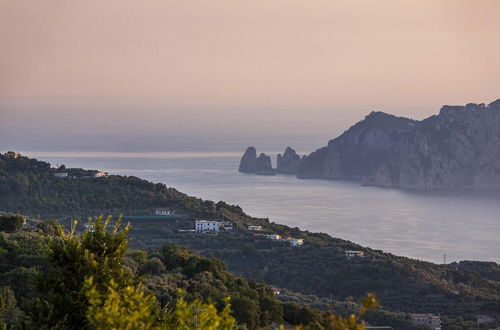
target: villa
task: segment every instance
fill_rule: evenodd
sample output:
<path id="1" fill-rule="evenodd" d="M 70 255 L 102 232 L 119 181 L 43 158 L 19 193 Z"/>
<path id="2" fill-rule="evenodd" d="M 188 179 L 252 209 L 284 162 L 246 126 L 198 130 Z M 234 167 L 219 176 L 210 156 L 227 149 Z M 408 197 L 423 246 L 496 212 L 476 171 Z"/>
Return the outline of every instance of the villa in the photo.
<path id="1" fill-rule="evenodd" d="M 232 223 L 228 221 L 208 220 L 195 220 L 195 228 L 196 232 L 219 232 L 221 228 L 227 231 L 231 230 L 233 229 L 233 225 Z"/>

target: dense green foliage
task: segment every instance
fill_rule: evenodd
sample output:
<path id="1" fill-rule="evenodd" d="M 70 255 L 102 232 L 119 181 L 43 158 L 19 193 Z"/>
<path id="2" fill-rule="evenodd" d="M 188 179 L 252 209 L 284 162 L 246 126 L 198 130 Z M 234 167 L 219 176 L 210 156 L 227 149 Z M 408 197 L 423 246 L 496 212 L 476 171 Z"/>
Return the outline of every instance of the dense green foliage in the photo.
<path id="1" fill-rule="evenodd" d="M 229 314 L 233 314 L 238 323 L 253 329 L 284 322 L 282 303 L 275 298 L 271 288 L 264 284 L 234 276 L 225 270 L 225 265 L 216 259 L 203 257 L 184 248 L 171 244 L 158 251 L 127 251 L 127 226 L 120 230 L 117 222 L 113 224 L 101 217 L 90 223 L 88 230 L 82 233 L 66 232 L 60 226 L 54 235 L 43 234 L 42 229 L 0 235 L 0 282 L 10 287 L 0 287 L 0 324 L 40 328 L 49 327 L 72 329 L 84 327 L 93 328 L 121 328 L 125 321 L 138 326 L 128 327 L 134 329 L 153 327 L 188 329 L 193 314 L 220 329 L 231 329 L 233 322 Z M 206 315 L 197 310 L 203 307 Z M 227 304 L 229 296 L 232 304 Z M 172 309 L 172 305 L 182 309 Z"/>
<path id="2" fill-rule="evenodd" d="M 463 316 L 473 318 L 475 314 L 489 311 L 491 305 L 499 300 L 500 288 L 499 283 L 483 276 L 472 270 L 483 262 L 464 270 L 454 264 L 446 266 L 404 258 L 361 247 L 355 244 L 337 239 L 305 233 L 306 243 L 303 247 L 293 247 L 285 242 L 274 242 L 248 232 L 224 233 L 215 236 L 200 234 L 178 234 L 172 228 L 182 224 L 172 222 L 165 226 L 153 225 L 138 225 L 132 230 L 133 244 L 140 246 L 145 242 L 157 239 L 161 242 L 171 241 L 224 261 L 232 272 L 294 291 L 342 301 L 351 296 L 357 299 L 367 292 L 375 292 L 384 307 L 393 310 L 408 312 L 426 312 L 446 314 L 454 317 Z M 366 257 L 348 258 L 344 255 L 344 250 L 364 250 Z M 487 268 L 490 279 L 499 274 L 499 270 L 491 266 Z M 288 227 L 287 232 L 295 236 L 301 235 Z M 280 226 L 271 224 L 275 231 L 282 233 Z"/>
<path id="3" fill-rule="evenodd" d="M 9 233 L 16 232 L 22 229 L 23 226 L 26 220 L 23 216 L 16 214 L 0 214 L 0 231 L 9 232 Z"/>
<path id="4" fill-rule="evenodd" d="M 100 217 L 89 223 L 92 229 L 82 234 L 75 233 L 74 229 L 68 233 L 64 232 L 63 228 L 59 227 L 57 236 L 49 240 L 47 248 L 47 257 L 51 267 L 39 280 L 38 287 L 41 300 L 33 314 L 33 320 L 35 324 L 46 325 L 69 328 L 78 328 L 86 323 L 88 302 L 86 282 L 91 279 L 95 284 L 90 288 L 99 294 L 106 294 L 109 284 L 114 283 L 113 289 L 118 290 L 132 285 L 132 279 L 122 266 L 123 258 L 128 249 L 127 238 L 129 227 L 119 230 L 120 221 L 115 223 L 111 230 L 106 230 L 110 226 L 111 216 L 106 219 Z"/>
<path id="5" fill-rule="evenodd" d="M 223 305 L 225 297 L 231 297 L 231 302 L 233 314 L 240 324 L 246 324 L 249 328 L 253 328 L 267 325 L 273 322 L 283 323 L 283 314 L 281 303 L 275 299 L 271 288 L 264 284 L 237 277 L 226 271 L 224 264 L 215 258 L 206 258 L 177 245 L 167 244 L 161 250 L 156 252 L 152 251 L 149 255 L 149 261 L 137 266 L 139 270 L 149 262 L 156 259 L 156 263 L 161 262 L 164 270 L 154 274 L 149 274 L 144 280 L 144 284 L 149 291 L 156 294 L 159 301 L 165 305 L 172 305 L 178 289 L 182 289 L 188 299 L 207 299 L 214 302 L 218 305 Z"/>
<path id="6" fill-rule="evenodd" d="M 163 184 L 156 184 L 134 177 L 112 175 L 108 177 L 96 178 L 90 176 L 95 172 L 81 169 L 53 169 L 48 163 L 21 156 L 16 158 L 10 154 L 0 154 L 0 210 L 7 212 L 16 212 L 20 210 L 23 214 L 34 216 L 76 218 L 85 219 L 96 214 L 149 214 L 154 207 L 170 207 L 182 212 L 204 216 L 218 216 L 222 211 L 215 203 L 188 196 L 172 188 L 168 188 Z M 61 178 L 54 176 L 59 172 L 68 173 L 69 177 Z M 227 212 L 231 213 L 237 209 L 233 208 Z"/>
<path id="7" fill-rule="evenodd" d="M 142 275 L 146 293 L 154 293 L 161 305 L 173 306 L 177 300 L 177 289 L 184 289 L 188 300 L 209 298 L 221 309 L 223 298 L 231 295 L 234 315 L 240 323 L 255 326 L 283 320 L 291 322 L 297 314 L 316 315 L 314 311 L 277 303 L 269 287 L 230 274 L 216 258 L 224 260 L 230 271 L 246 278 L 265 282 L 318 298 L 317 308 L 327 309 L 324 298 L 347 301 L 352 297 L 358 299 L 367 292 L 377 293 L 383 307 L 393 311 L 442 313 L 446 322 L 463 325 L 472 324 L 476 314 L 492 314 L 498 307 L 500 292 L 500 270 L 498 264 L 474 262 L 446 265 L 438 265 L 384 253 L 324 234 L 307 232 L 248 216 L 238 207 L 221 202 L 215 203 L 190 197 L 162 184 L 154 184 L 135 177 L 113 176 L 94 179 L 90 177 L 93 172 L 80 169 L 50 168 L 49 164 L 13 154 L 0 155 L 0 211 L 20 212 L 35 216 L 54 217 L 63 220 L 73 216 L 80 218 L 90 214 L 106 213 L 132 215 L 150 214 L 153 207 L 169 207 L 177 212 L 179 218 L 155 224 L 134 223 L 129 233 L 132 247 L 149 251 L 131 251 L 124 257 L 123 264 L 132 279 Z M 48 272 L 48 261 L 43 252 L 47 236 L 56 234 L 56 225 L 52 222 L 39 223 L 39 232 L 25 232 L 17 234 L 0 234 L 0 283 L 11 288 L 15 294 L 20 311 L 27 310 L 30 301 L 39 295 L 35 280 L 42 273 Z M 200 216 L 227 219 L 235 224 L 236 232 L 211 235 L 179 233 L 178 229 L 192 229 L 192 219 Z M 290 247 L 286 242 L 272 242 L 247 231 L 246 225 L 262 225 L 265 232 L 304 238 L 306 243 L 301 247 Z M 386 312 L 367 313 L 366 318 L 373 318 L 377 324 L 403 324 L 397 328 L 409 328 L 404 314 Z M 349 259 L 344 256 L 344 250 L 363 250 L 367 257 Z M 178 246 L 168 245 L 162 248 L 165 243 L 175 243 L 189 248 L 211 258 L 206 258 Z M 54 173 L 64 171 L 74 178 L 57 178 Z M 296 295 L 294 302 L 304 302 L 305 296 Z M 323 322 L 312 315 L 314 322 Z M 21 312 L 20 319 L 27 316 Z"/>

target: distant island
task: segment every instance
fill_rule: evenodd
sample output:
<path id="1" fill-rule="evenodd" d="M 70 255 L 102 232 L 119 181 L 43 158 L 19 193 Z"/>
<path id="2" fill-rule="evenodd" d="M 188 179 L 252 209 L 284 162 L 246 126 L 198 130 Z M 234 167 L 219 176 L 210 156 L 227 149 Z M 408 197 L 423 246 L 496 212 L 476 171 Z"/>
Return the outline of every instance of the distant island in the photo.
<path id="1" fill-rule="evenodd" d="M 438 114 L 420 121 L 379 112 L 372 112 L 338 137 L 329 141 L 328 145 L 300 158 L 292 148 L 288 147 L 283 156 L 278 155 L 276 171 L 271 167 L 270 160 L 265 162 L 266 173 L 278 173 L 293 174 L 302 179 L 313 178 L 336 180 L 355 180 L 364 185 L 410 189 L 434 190 L 443 189 L 459 189 L 496 190 L 500 189 L 500 99 L 487 105 L 470 103 L 464 106 L 443 106 Z M 264 157 L 270 157 L 262 154 L 256 159 L 250 156 L 255 152 L 255 147 L 249 147 L 240 163 L 240 171 L 258 174 L 263 174 L 260 168 L 253 164 L 261 164 Z"/>

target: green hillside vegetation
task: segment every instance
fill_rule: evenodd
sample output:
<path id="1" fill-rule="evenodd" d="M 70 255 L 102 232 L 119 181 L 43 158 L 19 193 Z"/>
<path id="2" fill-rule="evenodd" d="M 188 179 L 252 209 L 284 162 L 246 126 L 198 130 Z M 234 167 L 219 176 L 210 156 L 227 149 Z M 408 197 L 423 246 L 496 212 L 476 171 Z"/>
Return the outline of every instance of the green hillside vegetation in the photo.
<path id="1" fill-rule="evenodd" d="M 0 233 L 0 281 L 0 328 L 121 329 L 235 329 L 239 326 L 251 329 L 258 329 L 285 323 L 301 325 L 313 329 L 363 329 L 363 323 L 354 313 L 348 318 L 329 313 L 325 314 L 308 307 L 293 303 L 283 303 L 276 299 L 271 288 L 263 283 L 246 280 L 226 272 L 224 264 L 216 259 L 203 257 L 185 248 L 170 244 L 156 251 L 127 250 L 129 226 L 121 226 L 120 221 L 112 222 L 110 218 L 99 217 L 90 222 L 85 232 L 77 233 L 74 229 L 68 232 L 54 222 L 14 233 Z M 373 296 L 367 296 L 356 311 L 362 315 L 379 304 Z M 1 215 L 0 222 L 10 216 Z"/>
<path id="2" fill-rule="evenodd" d="M 166 225 L 136 225 L 131 233 L 135 239 L 133 243 L 143 247 L 148 240 L 155 239 L 161 242 L 171 241 L 197 251 L 207 256 L 213 256 L 225 262 L 229 270 L 244 277 L 270 283 L 276 286 L 316 297 L 317 301 L 309 301 L 302 297 L 293 301 L 308 303 L 323 310 L 327 308 L 330 298 L 339 301 L 358 299 L 367 292 L 375 292 L 385 309 L 409 313 L 432 313 L 446 315 L 453 319 L 463 317 L 472 324 L 476 314 L 491 313 L 500 307 L 499 302 L 500 283 L 491 279 L 498 275 L 498 269 L 491 267 L 486 268 L 488 277 L 483 277 L 474 269 L 488 263 L 480 263 L 465 270 L 455 264 L 444 266 L 400 257 L 361 247 L 352 243 L 332 238 L 326 242 L 306 242 L 302 247 L 294 247 L 285 242 L 274 242 L 249 232 L 222 232 L 217 235 L 190 233 L 180 234 L 169 228 L 182 224 L 170 223 Z M 344 251 L 352 248 L 365 251 L 366 257 L 346 258 Z M 384 320 L 390 324 L 396 324 L 401 315 L 392 319 L 387 314 Z"/>
<path id="3" fill-rule="evenodd" d="M 131 246 L 136 249 L 146 249 L 147 264 L 138 264 L 137 260 L 127 257 L 131 269 L 155 278 L 161 275 L 162 265 L 168 269 L 162 253 L 164 244 L 171 243 L 187 247 L 203 255 L 224 260 L 230 271 L 248 279 L 262 281 L 294 292 L 341 301 L 360 298 L 367 292 L 374 292 L 379 298 L 383 307 L 395 312 L 430 312 L 445 315 L 458 324 L 473 324 L 476 315 L 491 313 L 498 309 L 500 297 L 499 269 L 497 264 L 475 262 L 446 265 L 438 265 L 398 256 L 371 249 L 322 233 L 313 233 L 273 223 L 266 219 L 253 218 L 245 214 L 241 208 L 221 202 L 215 203 L 188 196 L 162 184 L 156 184 L 134 177 L 114 176 L 93 179 L 88 177 L 94 172 L 80 169 L 51 168 L 49 164 L 11 153 L 0 156 L 0 210 L 11 212 L 19 211 L 32 217 L 53 218 L 63 221 L 73 217 L 81 219 L 89 215 L 104 214 L 147 215 L 156 207 L 167 207 L 177 211 L 177 218 L 158 224 L 134 224 L 130 232 Z M 180 233 L 177 229 L 191 229 L 193 220 L 198 217 L 224 219 L 233 222 L 235 231 L 214 235 Z M 249 225 L 262 225 L 264 232 L 306 239 L 303 247 L 292 247 L 284 242 L 274 242 L 255 236 L 245 228 Z M 345 258 L 344 250 L 363 250 L 366 256 L 362 258 Z M 167 303 L 172 299 L 176 286 L 165 292 L 165 296 L 155 292 L 160 302 Z M 54 172 L 68 172 L 75 178 L 56 178 Z M 147 290 L 156 290 L 153 281 L 147 278 L 144 282 Z M 195 297 L 198 290 L 184 287 L 190 298 Z M 215 301 L 224 295 L 209 295 Z M 193 274 L 181 272 L 177 277 L 188 276 Z M 158 274 L 148 273 L 148 269 L 155 269 Z M 52 226 L 44 224 L 45 230 L 50 231 Z"/>

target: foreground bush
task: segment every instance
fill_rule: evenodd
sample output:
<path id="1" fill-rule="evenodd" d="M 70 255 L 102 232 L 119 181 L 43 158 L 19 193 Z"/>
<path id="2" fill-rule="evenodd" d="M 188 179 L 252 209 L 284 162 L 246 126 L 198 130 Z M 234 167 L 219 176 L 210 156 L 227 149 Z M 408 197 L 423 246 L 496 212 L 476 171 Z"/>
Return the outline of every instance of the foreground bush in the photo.
<path id="1" fill-rule="evenodd" d="M 22 215 L 14 214 L 3 214 L 5 215 L 0 215 L 0 231 L 3 231 L 8 233 L 12 233 L 20 231 L 27 220 Z"/>

